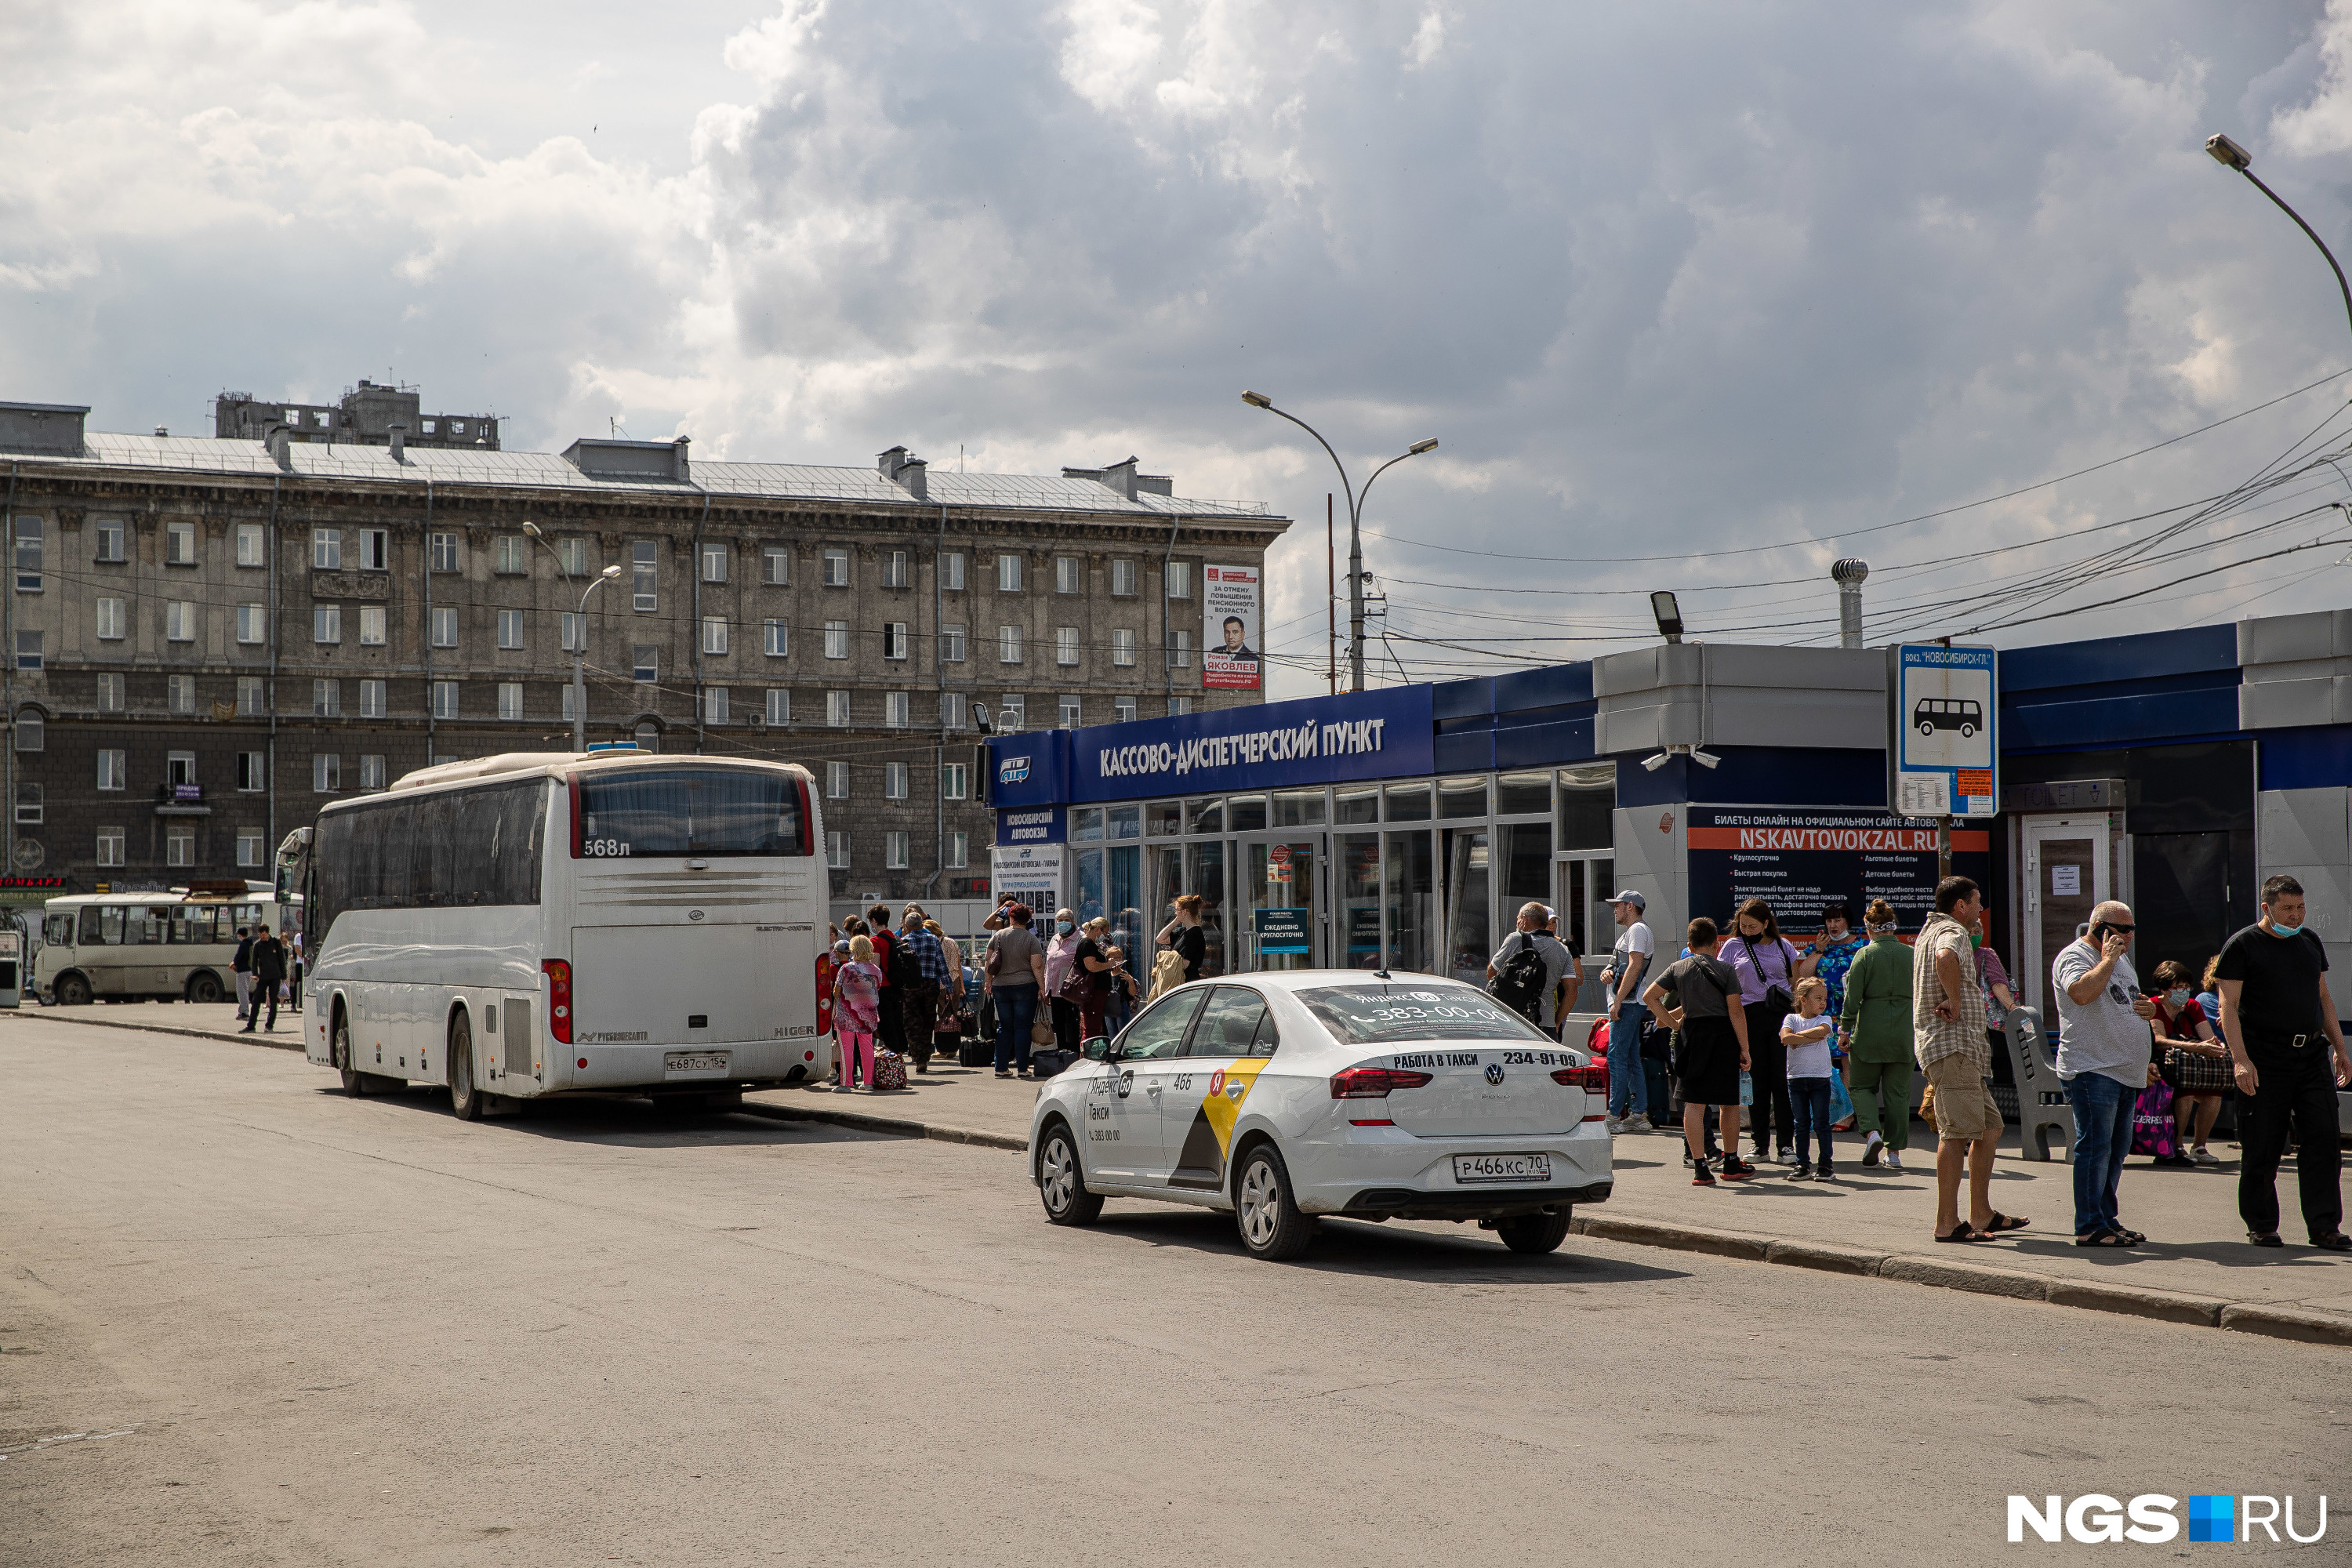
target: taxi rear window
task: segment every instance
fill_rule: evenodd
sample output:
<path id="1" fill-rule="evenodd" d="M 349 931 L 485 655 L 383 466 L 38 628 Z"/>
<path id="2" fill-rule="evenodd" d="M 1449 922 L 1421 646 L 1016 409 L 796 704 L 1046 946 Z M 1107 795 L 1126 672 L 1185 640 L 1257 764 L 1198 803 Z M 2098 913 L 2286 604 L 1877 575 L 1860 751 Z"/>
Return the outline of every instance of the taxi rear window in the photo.
<path id="1" fill-rule="evenodd" d="M 1555 1043 L 1529 1022 L 1481 993 L 1465 987 L 1420 985 L 1402 982 L 1391 984 L 1361 984 L 1300 991 L 1297 996 L 1339 1041 L 1358 1046 L 1455 1039 L 1522 1039 Z"/>

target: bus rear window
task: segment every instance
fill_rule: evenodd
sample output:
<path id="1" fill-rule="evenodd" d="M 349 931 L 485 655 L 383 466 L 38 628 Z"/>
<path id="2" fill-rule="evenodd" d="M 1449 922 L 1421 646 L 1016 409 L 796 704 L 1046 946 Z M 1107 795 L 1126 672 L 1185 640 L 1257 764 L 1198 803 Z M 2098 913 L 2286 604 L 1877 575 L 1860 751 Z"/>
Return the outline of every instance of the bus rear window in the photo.
<path id="1" fill-rule="evenodd" d="M 811 854 L 805 804 L 798 779 L 787 774 L 723 769 L 661 769 L 639 773 L 601 772 L 578 778 L 574 858 L 685 857 L 803 857 Z"/>

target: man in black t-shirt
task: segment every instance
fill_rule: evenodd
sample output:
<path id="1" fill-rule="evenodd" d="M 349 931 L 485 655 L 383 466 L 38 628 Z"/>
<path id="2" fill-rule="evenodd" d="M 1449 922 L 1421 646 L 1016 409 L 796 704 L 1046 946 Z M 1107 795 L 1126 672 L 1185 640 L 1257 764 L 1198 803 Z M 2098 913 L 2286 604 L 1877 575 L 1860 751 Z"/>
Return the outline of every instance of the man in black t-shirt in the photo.
<path id="1" fill-rule="evenodd" d="M 2259 1247 L 2281 1247 L 2275 1177 L 2291 1124 L 2296 1143 L 2299 1205 L 2314 1247 L 2352 1252 L 2352 1241 L 2341 1230 L 2340 1136 L 2336 1088 L 2352 1083 L 2352 1064 L 2325 977 L 2327 957 L 2317 935 L 2305 928 L 2305 894 L 2294 878 L 2281 875 L 2263 882 L 2261 921 L 2229 938 L 2217 960 L 2216 973 L 2221 1002 L 2221 1032 L 2232 1054 L 2241 1108 L 2242 1168 L 2238 1202 L 2252 1242 Z"/>

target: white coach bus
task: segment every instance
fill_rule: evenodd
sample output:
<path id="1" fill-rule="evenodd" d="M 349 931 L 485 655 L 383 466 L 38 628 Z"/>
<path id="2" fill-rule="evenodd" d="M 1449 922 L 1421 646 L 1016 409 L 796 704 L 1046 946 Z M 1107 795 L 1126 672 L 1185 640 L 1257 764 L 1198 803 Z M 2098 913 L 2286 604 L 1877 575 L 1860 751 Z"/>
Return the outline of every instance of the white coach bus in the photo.
<path id="1" fill-rule="evenodd" d="M 382 795 L 331 804 L 281 848 L 281 861 L 306 891 L 310 955 L 304 1041 L 309 1060 L 339 1069 L 348 1094 L 417 1083 L 446 1086 L 459 1118 L 478 1118 L 492 1097 L 693 1093 L 711 1105 L 830 1071 L 830 1045 L 818 1037 L 814 971 L 826 892 L 816 801 L 808 771 L 792 764 L 649 754 L 620 747 L 593 753 L 515 753 L 432 767 L 405 775 Z"/>

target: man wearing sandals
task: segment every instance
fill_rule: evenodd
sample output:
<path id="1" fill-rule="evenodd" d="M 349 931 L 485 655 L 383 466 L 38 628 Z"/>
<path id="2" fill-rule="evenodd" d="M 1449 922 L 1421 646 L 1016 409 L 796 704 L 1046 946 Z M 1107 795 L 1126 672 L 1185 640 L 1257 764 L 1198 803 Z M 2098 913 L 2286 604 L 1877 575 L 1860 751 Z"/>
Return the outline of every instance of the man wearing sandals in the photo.
<path id="1" fill-rule="evenodd" d="M 1916 1054 L 1935 1094 L 1935 1117 L 1938 1134 L 1936 1241 L 1959 1243 L 1981 1240 L 2001 1231 L 2023 1228 L 2027 1220 L 2000 1215 L 1990 1206 L 1990 1175 L 2004 1120 L 1991 1094 L 1991 1061 L 1986 1027 L 1984 994 L 1977 979 L 1972 934 L 1982 911 L 1982 897 L 1972 879 L 1948 876 L 1935 889 L 1936 912 L 1926 921 L 1916 942 L 1913 1015 Z M 1969 1175 L 1970 1216 L 1964 1224 L 1958 1214 L 1958 1185 L 1964 1161 Z"/>
<path id="2" fill-rule="evenodd" d="M 2075 1240 L 2080 1247 L 2135 1247 L 2147 1238 L 2120 1224 L 2117 1185 L 2130 1146 L 2138 1096 L 2158 1076 L 2153 1061 L 2153 1002 L 2142 994 L 2128 954 L 2135 931 L 2134 914 L 2127 905 L 2111 900 L 2095 907 L 2086 935 L 2062 950 L 2053 963 L 2053 988 L 2061 1021 L 2056 1068 L 2074 1122 L 2073 1162 Z"/>

